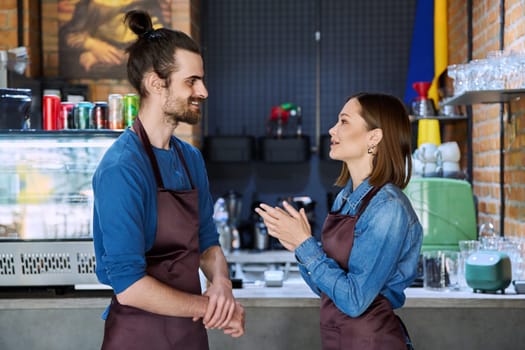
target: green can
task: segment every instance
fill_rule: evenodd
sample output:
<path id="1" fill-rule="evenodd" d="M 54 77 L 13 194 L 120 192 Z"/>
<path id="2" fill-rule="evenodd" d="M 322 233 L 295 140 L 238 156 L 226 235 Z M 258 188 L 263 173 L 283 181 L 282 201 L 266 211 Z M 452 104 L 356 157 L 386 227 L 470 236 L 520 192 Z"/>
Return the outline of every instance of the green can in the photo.
<path id="1" fill-rule="evenodd" d="M 94 105 L 90 102 L 80 102 L 75 105 L 73 113 L 74 119 L 74 125 L 76 129 L 85 129 L 94 128 L 91 124 L 91 111 Z"/>
<path id="2" fill-rule="evenodd" d="M 124 127 L 131 127 L 133 124 L 138 114 L 139 106 L 139 99 L 137 94 L 130 93 L 125 95 L 123 99 L 123 115 Z"/>

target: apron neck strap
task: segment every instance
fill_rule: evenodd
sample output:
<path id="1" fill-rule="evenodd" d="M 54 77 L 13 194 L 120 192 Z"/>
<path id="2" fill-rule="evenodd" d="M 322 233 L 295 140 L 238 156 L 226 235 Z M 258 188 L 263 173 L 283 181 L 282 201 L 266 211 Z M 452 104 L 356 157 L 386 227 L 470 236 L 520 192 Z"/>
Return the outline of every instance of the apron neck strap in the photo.
<path id="1" fill-rule="evenodd" d="M 148 136 L 144 128 L 142 123 L 137 116 L 132 127 L 137 134 L 150 160 L 156 180 L 158 188 L 164 188 L 164 187 L 158 164 L 155 156 L 153 152 L 151 144 Z"/>
<path id="2" fill-rule="evenodd" d="M 361 204 L 358 211 L 356 215 L 358 217 L 362 216 L 361 215 L 365 210 L 373 196 L 380 190 L 382 186 L 378 187 L 373 187 L 364 197 L 361 202 Z"/>
<path id="3" fill-rule="evenodd" d="M 145 149 L 153 169 L 157 184 L 157 188 L 164 188 L 163 182 L 158 163 L 152 149 L 152 145 L 140 119 L 137 117 L 132 127 L 133 127 Z M 176 141 L 174 144 L 177 153 L 187 175 L 192 189 L 195 189 L 186 161 L 179 146 Z"/>
<path id="4" fill-rule="evenodd" d="M 189 169 L 186 162 L 181 150 L 180 147 L 176 141 L 174 143 L 175 148 L 184 168 L 190 183 L 192 189 L 195 189 L 194 182 L 193 184 L 192 178 L 190 175 Z"/>

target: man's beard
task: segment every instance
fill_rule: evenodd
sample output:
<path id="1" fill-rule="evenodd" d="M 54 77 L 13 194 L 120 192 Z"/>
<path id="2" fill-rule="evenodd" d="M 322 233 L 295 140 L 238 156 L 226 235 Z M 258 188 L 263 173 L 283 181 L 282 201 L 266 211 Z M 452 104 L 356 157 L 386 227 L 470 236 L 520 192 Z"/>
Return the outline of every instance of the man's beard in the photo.
<path id="1" fill-rule="evenodd" d="M 178 125 L 179 122 L 183 122 L 188 124 L 193 125 L 197 124 L 200 120 L 200 110 L 196 112 L 189 109 L 188 104 L 189 106 L 188 100 L 181 99 L 177 99 L 174 104 L 170 104 L 169 100 L 164 104 L 163 111 L 167 122 L 174 126 Z"/>
<path id="2" fill-rule="evenodd" d="M 165 111 L 165 115 L 168 122 L 173 125 L 178 125 L 179 122 L 183 122 L 192 125 L 196 125 L 200 120 L 200 112 L 195 112 L 188 110 L 185 111 L 181 113 L 174 112 L 170 113 Z"/>

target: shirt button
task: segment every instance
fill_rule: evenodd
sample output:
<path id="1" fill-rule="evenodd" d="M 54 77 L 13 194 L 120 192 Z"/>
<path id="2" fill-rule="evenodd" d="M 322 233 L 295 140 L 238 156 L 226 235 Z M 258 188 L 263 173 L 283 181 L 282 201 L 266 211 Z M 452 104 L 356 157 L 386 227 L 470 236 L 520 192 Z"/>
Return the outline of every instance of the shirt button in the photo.
<path id="1" fill-rule="evenodd" d="M 311 275 L 311 272 L 309 271 L 306 273 L 309 275 Z"/>

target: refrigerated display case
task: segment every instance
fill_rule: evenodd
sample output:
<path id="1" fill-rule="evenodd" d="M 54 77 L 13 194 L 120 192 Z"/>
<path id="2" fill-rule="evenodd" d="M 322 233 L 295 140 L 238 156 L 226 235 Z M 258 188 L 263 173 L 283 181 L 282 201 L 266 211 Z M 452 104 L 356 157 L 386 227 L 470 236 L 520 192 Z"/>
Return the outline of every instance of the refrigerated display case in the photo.
<path id="1" fill-rule="evenodd" d="M 93 194 L 91 180 L 97 165 L 104 153 L 121 133 L 117 131 L 71 131 L 0 131 L 0 286 L 40 286 L 98 284 L 95 274 L 95 258 L 92 240 L 92 224 Z"/>

